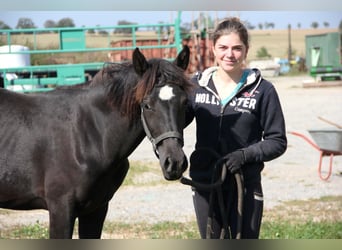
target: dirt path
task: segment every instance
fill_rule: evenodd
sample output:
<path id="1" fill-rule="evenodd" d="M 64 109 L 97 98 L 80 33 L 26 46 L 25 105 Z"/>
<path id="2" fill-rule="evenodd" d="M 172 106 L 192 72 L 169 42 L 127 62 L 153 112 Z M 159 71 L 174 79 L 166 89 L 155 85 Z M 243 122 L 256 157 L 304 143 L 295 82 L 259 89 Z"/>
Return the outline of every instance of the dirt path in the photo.
<path id="1" fill-rule="evenodd" d="M 265 210 L 270 209 L 284 201 L 295 200 L 304 200 L 326 196 L 342 196 L 342 156 L 334 157 L 333 173 L 328 182 L 319 179 L 317 171 L 319 152 L 302 139 L 288 134 L 288 149 L 282 157 L 267 163 L 263 173 L 263 182 L 265 201 Z M 110 204 L 107 220 L 126 222 L 144 222 L 153 223 L 165 220 L 178 221 L 182 222 L 195 219 L 190 188 L 175 182 L 165 185 L 134 187 L 124 187 L 119 190 Z M 302 82 L 310 77 L 303 77 L 280 77 L 271 79 L 278 91 L 282 104 L 288 131 L 296 131 L 304 134 L 309 137 L 307 130 L 334 128 L 330 125 L 321 121 L 316 117 L 321 116 L 342 125 L 342 87 L 316 88 L 302 88 Z M 37 221 L 48 222 L 47 212 L 42 210 L 25 212 L 4 210 L 0 210 L 0 229 L 11 225 L 33 223 Z M 130 160 L 140 160 L 157 161 L 152 151 L 152 147 L 148 141 L 144 141 L 131 156 Z M 184 149 L 187 155 L 191 154 L 195 140 L 195 127 L 192 123 L 185 131 L 185 144 Z M 323 207 L 319 209 L 329 209 L 329 207 Z"/>

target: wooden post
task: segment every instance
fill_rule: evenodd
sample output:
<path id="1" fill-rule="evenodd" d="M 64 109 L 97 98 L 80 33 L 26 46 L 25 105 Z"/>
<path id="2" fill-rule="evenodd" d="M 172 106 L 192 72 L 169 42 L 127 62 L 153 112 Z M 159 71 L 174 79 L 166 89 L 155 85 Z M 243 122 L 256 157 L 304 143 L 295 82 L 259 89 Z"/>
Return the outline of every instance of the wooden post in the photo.
<path id="1" fill-rule="evenodd" d="M 288 27 L 288 59 L 290 66 L 291 64 L 290 62 L 292 58 L 292 54 L 291 39 L 291 24 L 289 24 Z"/>

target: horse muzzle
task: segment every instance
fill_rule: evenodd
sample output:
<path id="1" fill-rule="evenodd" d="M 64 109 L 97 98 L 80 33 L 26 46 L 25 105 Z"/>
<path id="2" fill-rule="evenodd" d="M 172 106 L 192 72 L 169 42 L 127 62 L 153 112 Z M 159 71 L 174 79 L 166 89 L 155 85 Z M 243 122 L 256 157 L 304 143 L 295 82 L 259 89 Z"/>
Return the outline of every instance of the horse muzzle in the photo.
<path id="1" fill-rule="evenodd" d="M 180 179 L 187 168 L 188 164 L 187 158 L 184 153 L 178 141 L 174 138 L 172 139 L 168 139 L 162 142 L 158 147 L 159 159 L 163 174 L 166 180 L 176 180 Z"/>

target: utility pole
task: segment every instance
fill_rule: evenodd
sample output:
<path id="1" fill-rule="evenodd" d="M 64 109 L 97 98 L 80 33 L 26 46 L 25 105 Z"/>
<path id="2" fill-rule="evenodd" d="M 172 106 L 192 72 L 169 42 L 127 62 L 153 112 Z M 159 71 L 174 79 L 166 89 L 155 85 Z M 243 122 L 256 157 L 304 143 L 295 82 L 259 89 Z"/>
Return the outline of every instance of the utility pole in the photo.
<path id="1" fill-rule="evenodd" d="M 289 64 L 292 58 L 292 54 L 291 39 L 291 24 L 289 24 L 288 27 L 288 58 Z"/>

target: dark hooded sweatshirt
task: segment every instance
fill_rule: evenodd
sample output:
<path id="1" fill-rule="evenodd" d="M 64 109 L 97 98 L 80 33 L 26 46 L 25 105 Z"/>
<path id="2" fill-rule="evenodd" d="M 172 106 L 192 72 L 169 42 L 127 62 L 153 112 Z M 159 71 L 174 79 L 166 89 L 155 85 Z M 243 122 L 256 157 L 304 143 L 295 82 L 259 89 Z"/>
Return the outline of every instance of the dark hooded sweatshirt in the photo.
<path id="1" fill-rule="evenodd" d="M 187 113 L 187 124 L 190 124 L 195 117 L 197 129 L 196 135 L 197 139 L 195 149 L 210 149 L 216 151 L 221 157 L 225 155 L 239 149 L 244 151 L 245 160 L 246 164 L 242 168 L 245 181 L 261 181 L 261 172 L 264 166 L 264 162 L 272 160 L 278 157 L 284 153 L 287 146 L 287 142 L 284 118 L 278 95 L 273 85 L 262 77 L 259 70 L 255 69 L 246 69 L 245 78 L 237 92 L 231 99 L 222 104 L 221 100 L 216 91 L 212 78 L 213 73 L 217 70 L 217 67 L 210 67 L 202 73 L 197 73 L 192 79 L 196 86 L 189 98 L 189 103 Z M 204 167 L 197 163 L 205 162 L 209 161 L 210 154 L 203 153 L 195 157 L 198 159 L 191 159 L 190 174 L 191 178 L 196 181 L 206 182 L 210 182 L 213 170 L 213 164 Z"/>

